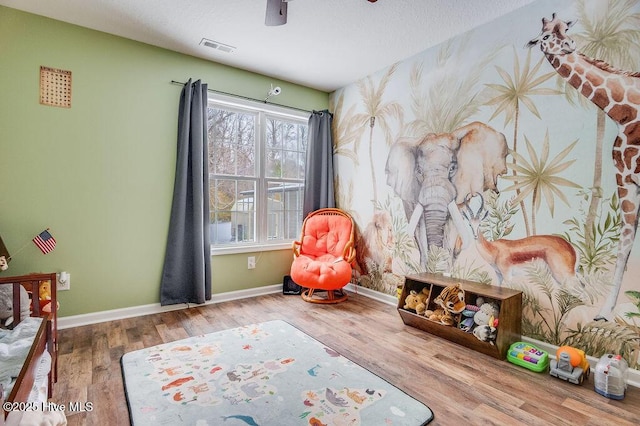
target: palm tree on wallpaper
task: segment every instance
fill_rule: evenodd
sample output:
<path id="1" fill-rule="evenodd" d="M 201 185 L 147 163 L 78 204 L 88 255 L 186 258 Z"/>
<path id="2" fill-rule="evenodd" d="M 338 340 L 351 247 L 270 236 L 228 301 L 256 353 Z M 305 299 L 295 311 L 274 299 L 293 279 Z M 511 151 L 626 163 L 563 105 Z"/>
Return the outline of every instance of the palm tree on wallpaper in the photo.
<path id="1" fill-rule="evenodd" d="M 622 322 L 634 331 L 636 335 L 635 341 L 635 345 L 632 349 L 632 352 L 628 360 L 629 365 L 633 368 L 640 368 L 639 358 L 640 360 L 640 326 L 636 321 L 636 319 L 640 319 L 640 291 L 626 291 L 625 294 L 634 304 L 636 308 L 636 312 L 626 312 L 624 316 L 628 321 L 621 319 L 620 320 L 616 319 L 616 322 L 620 323 Z"/>
<path id="2" fill-rule="evenodd" d="M 542 57 L 531 69 L 531 50 L 529 50 L 521 70 L 520 62 L 517 52 L 514 47 L 514 55 L 513 76 L 497 65 L 496 69 L 505 84 L 486 84 L 495 95 L 487 101 L 487 105 L 497 106 L 489 121 L 504 113 L 505 117 L 504 124 L 505 128 L 512 120 L 514 122 L 513 141 L 512 153 L 517 154 L 521 104 L 525 106 L 533 115 L 541 119 L 540 113 L 530 96 L 549 95 L 555 95 L 563 93 L 556 90 L 540 86 L 556 74 L 555 71 L 540 75 L 539 72 L 542 65 L 546 60 Z M 516 191 L 523 216 L 527 236 L 532 235 L 523 196 L 521 197 L 519 186 Z M 513 155 L 513 174 L 517 176 L 517 155 Z"/>
<path id="3" fill-rule="evenodd" d="M 404 117 L 403 108 L 399 102 L 383 102 L 383 96 L 387 86 L 392 76 L 397 69 L 399 64 L 397 63 L 387 69 L 387 70 L 376 87 L 370 75 L 356 83 L 361 97 L 366 109 L 365 113 L 357 114 L 351 118 L 359 124 L 360 128 L 367 126 L 369 127 L 369 155 L 371 170 L 371 176 L 373 188 L 373 204 L 376 205 L 378 201 L 377 188 L 377 182 L 373 157 L 373 132 L 376 125 L 383 131 L 386 145 L 390 146 L 394 141 L 393 137 L 390 130 L 389 120 L 393 118 L 397 119 L 400 124 L 399 128 L 402 128 Z"/>
<path id="4" fill-rule="evenodd" d="M 357 154 L 360 143 L 360 128 L 354 113 L 356 105 L 352 105 L 347 112 L 343 112 L 344 106 L 344 93 L 342 88 L 332 99 L 330 107 L 333 112 L 332 133 L 334 143 L 333 150 L 333 154 L 337 156 L 343 156 L 352 160 L 356 169 L 359 165 L 359 158 Z M 353 178 L 345 183 L 340 174 L 335 177 L 334 188 L 336 199 L 336 205 L 346 211 L 356 219 L 359 214 L 352 208 L 353 190 Z"/>
<path id="5" fill-rule="evenodd" d="M 559 175 L 576 161 L 575 159 L 563 162 L 565 158 L 577 144 L 578 140 L 574 141 L 549 161 L 549 135 L 547 129 L 542 145 L 542 149 L 539 157 L 528 138 L 524 135 L 526 146 L 530 160 L 528 161 L 520 154 L 512 150 L 513 163 L 507 164 L 513 171 L 513 175 L 502 177 L 515 183 L 502 191 L 504 192 L 512 190 L 519 192 L 513 203 L 522 203 L 530 194 L 532 198 L 531 204 L 532 210 L 531 216 L 532 232 L 536 235 L 536 212 L 540 209 L 542 197 L 544 197 L 553 218 L 554 212 L 555 196 L 569 206 L 569 201 L 559 187 L 581 188 L 579 185 Z"/>
<path id="6" fill-rule="evenodd" d="M 640 68 L 637 60 L 640 56 L 640 30 L 638 26 L 640 14 L 630 12 L 639 4 L 637 0 L 622 0 L 609 2 L 605 8 L 596 8 L 589 6 L 583 0 L 576 2 L 576 8 L 578 15 L 578 21 L 582 27 L 582 31 L 571 35 L 578 45 L 578 50 L 585 55 L 602 60 L 612 65 L 623 69 L 636 70 Z M 558 82 L 562 86 L 570 103 L 577 103 L 587 108 L 595 109 L 596 115 L 595 158 L 593 182 L 591 193 L 591 198 L 585 225 L 585 241 L 588 246 L 593 246 L 595 238 L 594 234 L 595 230 L 594 224 L 600 202 L 603 196 L 602 187 L 602 180 L 603 142 L 607 119 L 605 113 L 581 95 L 562 78 L 558 75 Z"/>
<path id="7" fill-rule="evenodd" d="M 337 99 L 331 109 L 333 112 L 332 134 L 334 143 L 333 151 L 334 155 L 344 156 L 352 160 L 355 166 L 359 166 L 359 159 L 357 154 L 360 143 L 358 118 L 355 116 L 354 112 L 356 105 L 352 105 L 347 112 L 343 112 L 344 104 L 344 92 L 341 90 L 337 95 Z M 348 145 L 354 144 L 351 148 Z"/>
<path id="8" fill-rule="evenodd" d="M 340 209 L 345 211 L 350 214 L 356 223 L 360 222 L 360 216 L 357 210 L 353 208 L 353 192 L 354 183 L 352 178 L 345 183 L 344 184 L 340 174 L 335 177 L 335 194 L 336 204 Z"/>
<path id="9" fill-rule="evenodd" d="M 454 39 L 444 43 L 438 52 L 436 68 L 430 75 L 428 87 L 425 91 L 423 79 L 423 62 L 415 63 L 411 70 L 410 79 L 412 109 L 415 119 L 407 124 L 406 134 L 421 137 L 429 133 L 448 133 L 462 126 L 478 112 L 483 103 L 482 98 L 482 88 L 478 87 L 484 69 L 495 57 L 500 49 L 496 49 L 480 58 L 478 63 L 463 67 L 452 67 L 451 64 L 459 64 L 469 57 L 468 43 L 472 40 L 471 34 L 459 39 Z"/>
<path id="10" fill-rule="evenodd" d="M 526 274 L 528 279 L 527 283 L 516 283 L 515 288 L 523 292 L 522 334 L 532 338 L 550 343 L 559 346 L 563 345 L 570 331 L 567 327 L 567 322 L 572 310 L 585 304 L 581 298 L 577 296 L 567 287 L 555 285 L 555 281 L 545 263 L 537 258 L 525 265 Z"/>

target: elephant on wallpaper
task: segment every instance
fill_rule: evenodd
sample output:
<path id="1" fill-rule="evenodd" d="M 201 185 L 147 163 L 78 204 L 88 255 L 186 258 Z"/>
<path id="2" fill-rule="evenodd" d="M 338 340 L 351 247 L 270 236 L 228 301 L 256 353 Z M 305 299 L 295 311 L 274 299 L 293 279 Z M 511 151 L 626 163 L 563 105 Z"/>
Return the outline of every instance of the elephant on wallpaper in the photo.
<path id="1" fill-rule="evenodd" d="M 471 196 L 489 189 L 497 192 L 497 178 L 507 172 L 506 159 L 508 148 L 505 135 L 480 122 L 473 122 L 452 132 L 453 136 L 460 141 L 460 147 L 457 153 L 457 171 L 453 178 L 453 183 L 457 191 L 456 204 L 461 205 Z"/>
<path id="2" fill-rule="evenodd" d="M 385 169 L 387 179 L 387 183 L 402 200 L 408 224 L 408 233 L 414 233 L 421 256 L 421 265 L 425 264 L 428 247 L 433 246 L 443 247 L 445 228 L 450 213 L 459 209 L 450 207 L 452 203 L 461 204 L 469 197 L 476 193 L 481 193 L 488 189 L 497 191 L 497 178 L 506 172 L 506 158 L 508 151 L 505 135 L 480 122 L 473 122 L 450 133 L 435 134 L 431 133 L 422 138 L 401 138 L 390 148 Z"/>

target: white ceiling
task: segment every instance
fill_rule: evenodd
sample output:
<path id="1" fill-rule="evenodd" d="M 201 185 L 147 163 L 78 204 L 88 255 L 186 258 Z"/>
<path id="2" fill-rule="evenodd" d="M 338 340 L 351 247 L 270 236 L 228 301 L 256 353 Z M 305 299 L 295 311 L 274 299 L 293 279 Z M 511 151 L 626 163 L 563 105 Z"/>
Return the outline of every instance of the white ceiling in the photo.
<path id="1" fill-rule="evenodd" d="M 264 25 L 266 0 L 0 0 L 2 5 L 202 58 L 248 70 L 283 80 L 330 92 L 478 26 L 530 3 L 535 0 L 378 0 L 375 4 L 365 0 L 291 0 L 288 6 L 288 23 L 282 26 L 268 27 Z M 199 45 L 203 37 L 236 47 L 233 53 L 225 53 Z"/>

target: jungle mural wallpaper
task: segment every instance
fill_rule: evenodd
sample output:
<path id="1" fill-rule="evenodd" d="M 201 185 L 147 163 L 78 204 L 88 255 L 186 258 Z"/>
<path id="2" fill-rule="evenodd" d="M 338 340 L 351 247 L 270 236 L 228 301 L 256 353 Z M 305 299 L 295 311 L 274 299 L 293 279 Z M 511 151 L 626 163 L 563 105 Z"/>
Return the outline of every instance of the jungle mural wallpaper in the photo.
<path id="1" fill-rule="evenodd" d="M 332 93 L 337 205 L 352 215 L 358 226 L 357 284 L 393 296 L 406 274 L 429 271 L 523 291 L 523 335 L 555 345 L 572 345 L 597 358 L 606 353 L 622 353 L 631 368 L 640 369 L 640 245 L 635 241 L 640 198 L 640 0 L 540 0 Z"/>

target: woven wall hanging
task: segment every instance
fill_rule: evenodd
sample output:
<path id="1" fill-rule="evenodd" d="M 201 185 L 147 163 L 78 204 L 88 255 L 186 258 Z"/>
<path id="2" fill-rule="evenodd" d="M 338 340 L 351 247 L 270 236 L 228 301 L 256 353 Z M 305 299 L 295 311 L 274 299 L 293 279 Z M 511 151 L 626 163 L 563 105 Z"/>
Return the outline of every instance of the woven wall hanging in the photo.
<path id="1" fill-rule="evenodd" d="M 71 71 L 57 69 L 41 66 L 40 69 L 40 104 L 67 108 L 71 108 Z"/>

